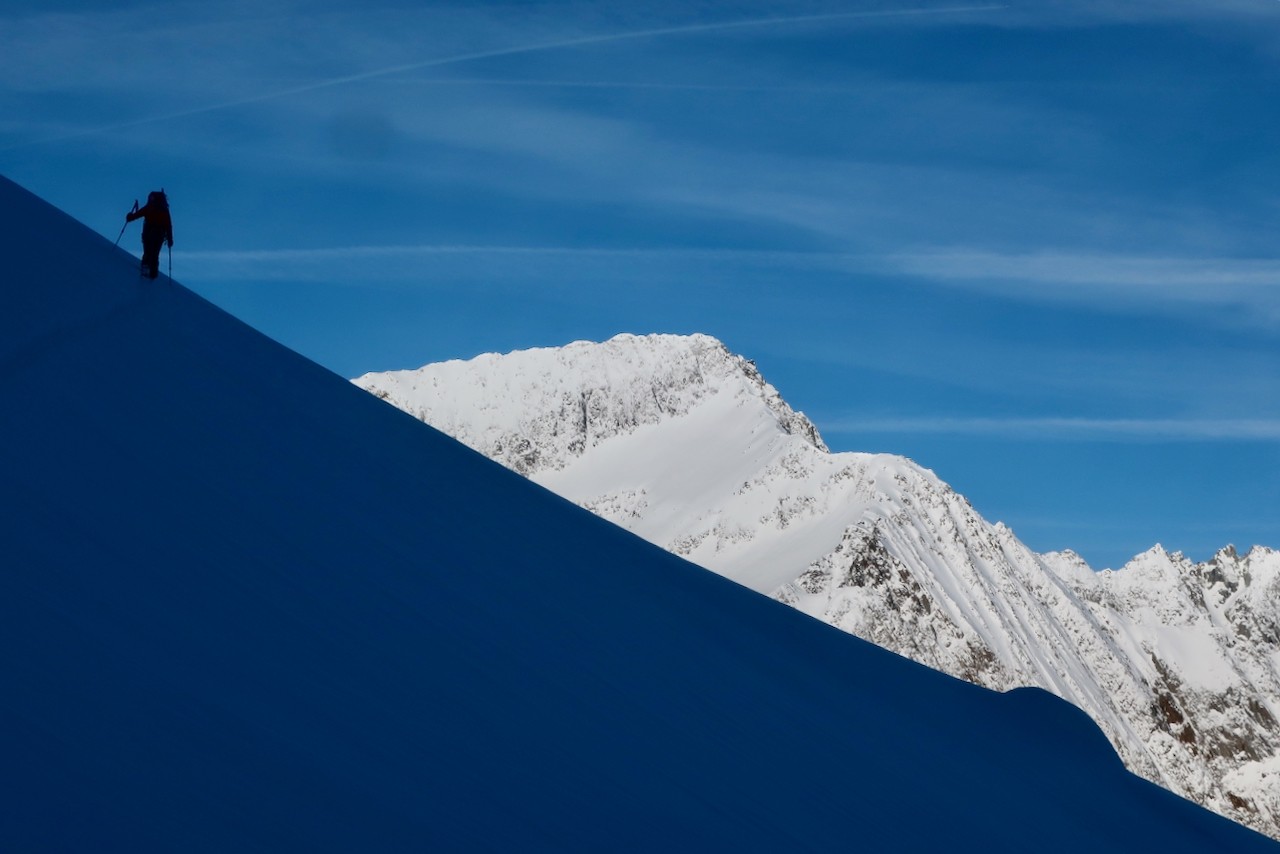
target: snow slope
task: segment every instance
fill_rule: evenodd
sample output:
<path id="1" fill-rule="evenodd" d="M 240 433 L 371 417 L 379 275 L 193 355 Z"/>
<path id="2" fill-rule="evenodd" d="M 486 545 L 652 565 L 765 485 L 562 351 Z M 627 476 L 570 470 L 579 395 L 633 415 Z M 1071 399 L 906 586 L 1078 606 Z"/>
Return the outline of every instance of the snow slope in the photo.
<path id="1" fill-rule="evenodd" d="M 599 344 L 585 342 L 362 377 L 355 383 L 601 515 L 663 547 L 858 636 L 955 676 L 998 690 L 1037 685 L 1069 700 L 1099 724 L 1132 771 L 1269 834 L 1280 835 L 1280 777 L 1271 772 L 1280 743 L 1280 663 L 1275 654 L 1280 612 L 1276 588 L 1280 554 L 1261 548 L 1243 557 L 1227 550 L 1204 568 L 1157 549 L 1120 572 L 1096 574 L 1072 554 L 1036 556 L 1004 526 L 989 524 L 936 475 L 899 456 L 830 453 L 809 421 L 791 409 L 750 363 L 708 336 L 621 336 Z"/>
<path id="2" fill-rule="evenodd" d="M 1072 707 L 1034 689 L 999 695 L 934 672 L 800 615 L 607 524 L 278 346 L 168 280 L 140 283 L 129 255 L 0 178 L 0 244 L 10 264 L 0 300 L 1 485 L 10 502 L 0 521 L 0 732 L 4 735 L 2 841 L 13 851 L 367 851 L 938 850 L 960 842 L 990 851 L 1276 851 L 1276 844 L 1126 773 L 1094 726 Z"/>

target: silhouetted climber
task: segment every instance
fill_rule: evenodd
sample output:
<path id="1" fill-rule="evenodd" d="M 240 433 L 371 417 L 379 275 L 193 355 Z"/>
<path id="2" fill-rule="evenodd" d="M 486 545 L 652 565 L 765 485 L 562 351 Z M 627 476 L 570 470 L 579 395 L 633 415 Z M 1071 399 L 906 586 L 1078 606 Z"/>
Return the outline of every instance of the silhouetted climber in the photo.
<path id="1" fill-rule="evenodd" d="M 160 247 L 166 242 L 171 249 L 173 243 L 172 224 L 166 195 L 163 189 L 149 193 L 147 204 L 138 210 L 136 200 L 134 209 L 126 214 L 126 223 L 143 218 L 142 242 L 143 246 L 142 265 L 143 272 L 154 280 L 158 275 Z"/>

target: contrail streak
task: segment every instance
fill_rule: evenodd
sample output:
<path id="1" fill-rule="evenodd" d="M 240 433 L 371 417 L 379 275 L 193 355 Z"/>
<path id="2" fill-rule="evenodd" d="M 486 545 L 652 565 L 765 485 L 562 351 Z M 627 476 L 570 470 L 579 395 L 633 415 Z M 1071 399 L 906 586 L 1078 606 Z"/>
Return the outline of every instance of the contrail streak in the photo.
<path id="1" fill-rule="evenodd" d="M 1005 9 L 1005 5 L 972 5 L 964 6 L 849 12 L 793 16 L 781 16 L 699 24 L 689 24 L 624 32 L 608 33 L 473 52 L 387 67 L 328 79 L 238 99 L 39 139 L 0 148 L 4 151 L 63 141 L 260 103 L 397 74 L 499 57 L 603 44 L 700 33 L 842 20 L 974 13 Z"/>

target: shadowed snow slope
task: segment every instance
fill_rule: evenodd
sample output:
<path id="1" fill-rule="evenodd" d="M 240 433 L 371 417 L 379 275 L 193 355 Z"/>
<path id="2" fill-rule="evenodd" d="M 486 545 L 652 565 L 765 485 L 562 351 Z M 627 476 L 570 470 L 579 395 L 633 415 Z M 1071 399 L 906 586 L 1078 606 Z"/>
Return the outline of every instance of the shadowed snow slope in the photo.
<path id="1" fill-rule="evenodd" d="M 139 282 L 134 258 L 0 178 L 0 239 L 8 266 L 0 304 L 0 395 L 5 439 L 0 478 L 9 506 L 0 519 L 0 725 L 4 746 L 0 840 L 12 851 L 801 850 L 934 851 L 964 843 L 990 851 L 1275 851 L 1274 843 L 1129 775 L 1084 714 L 1036 689 L 997 695 L 912 664 L 691 565 L 571 505 L 265 338 L 169 281 Z"/>

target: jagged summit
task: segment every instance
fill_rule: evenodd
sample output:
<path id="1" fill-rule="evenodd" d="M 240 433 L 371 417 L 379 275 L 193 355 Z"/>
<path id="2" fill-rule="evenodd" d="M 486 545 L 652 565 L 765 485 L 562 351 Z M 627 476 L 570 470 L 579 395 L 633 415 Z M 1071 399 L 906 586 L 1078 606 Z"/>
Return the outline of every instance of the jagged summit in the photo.
<path id="1" fill-rule="evenodd" d="M 795 577 L 790 568 L 799 560 L 817 560 L 850 522 L 825 512 L 833 506 L 869 510 L 868 498 L 908 482 L 946 489 L 931 473 L 898 456 L 830 453 L 811 421 L 787 405 L 749 360 L 734 354 L 711 336 L 621 335 L 602 343 L 578 342 L 562 348 L 530 350 L 426 366 L 417 370 L 365 375 L 354 383 L 487 455 L 662 546 L 766 593 Z"/>
<path id="2" fill-rule="evenodd" d="M 955 676 L 998 690 L 1037 685 L 1072 701 L 1099 724 L 1134 771 L 1271 834 L 1280 833 L 1280 779 L 1267 765 L 1280 742 L 1280 675 L 1271 654 L 1280 612 L 1273 582 L 1275 553 L 1257 548 L 1243 559 L 1231 548 L 1199 567 L 1156 546 L 1121 570 L 1097 574 L 1074 552 L 1036 555 L 1004 524 L 990 524 L 934 473 L 900 456 L 829 452 L 808 420 L 793 412 L 750 362 L 707 336 L 621 336 L 606 342 L 507 354 L 358 379 L 357 383 L 594 512 L 674 552 L 853 634 Z"/>
<path id="3" fill-rule="evenodd" d="M 827 449 L 812 422 L 789 407 L 748 360 L 730 353 L 723 343 L 708 335 L 619 335 L 603 343 L 577 342 L 563 347 L 532 349 L 503 355 L 485 354 L 467 361 L 454 360 L 418 369 L 365 375 L 354 382 L 524 475 L 561 469 L 599 443 L 689 412 L 706 398 L 720 394 L 758 401 L 784 432 L 798 436 L 819 449 Z"/>

